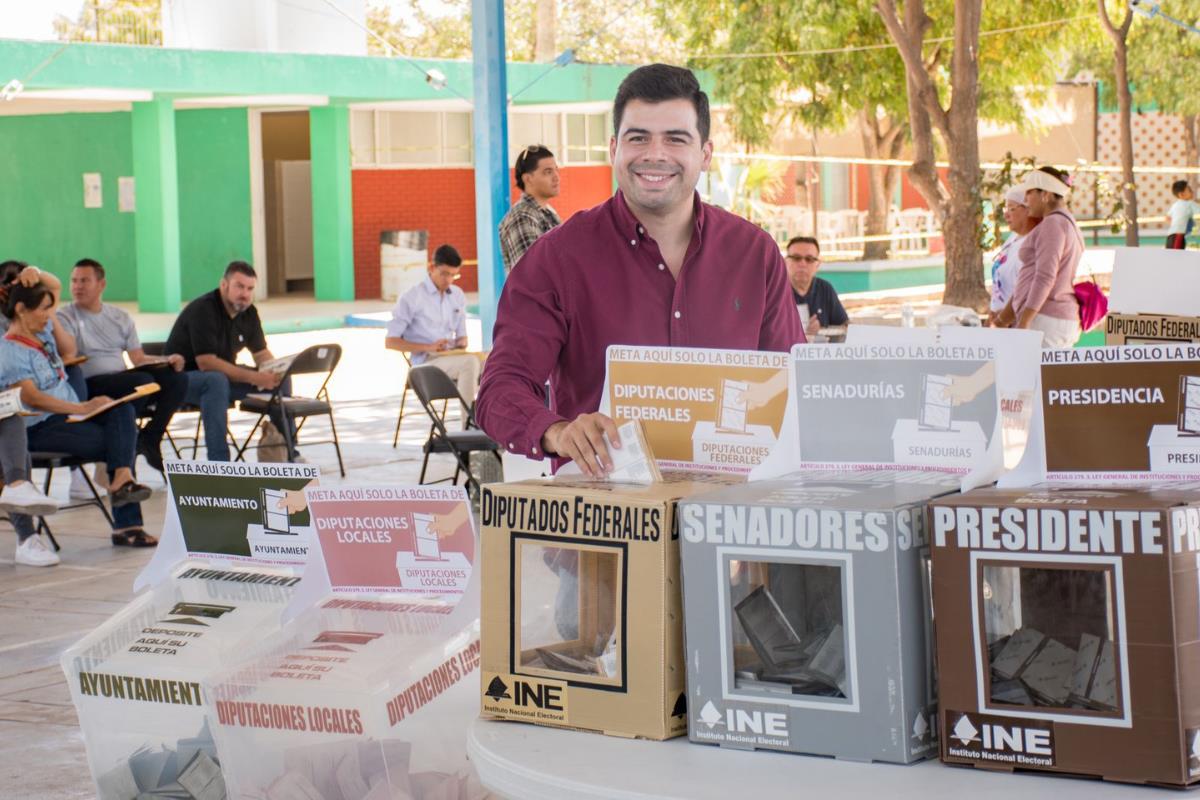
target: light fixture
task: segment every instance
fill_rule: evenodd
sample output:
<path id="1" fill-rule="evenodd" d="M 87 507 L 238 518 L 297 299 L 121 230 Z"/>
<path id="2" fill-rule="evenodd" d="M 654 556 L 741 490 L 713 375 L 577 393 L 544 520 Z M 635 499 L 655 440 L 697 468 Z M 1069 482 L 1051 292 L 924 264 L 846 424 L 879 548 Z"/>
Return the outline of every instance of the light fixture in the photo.
<path id="1" fill-rule="evenodd" d="M 5 101 L 12 101 L 24 90 L 24 86 L 19 79 L 14 78 L 5 85 L 0 91 L 0 97 Z"/>
<path id="2" fill-rule="evenodd" d="M 431 68 L 425 71 L 425 77 L 426 81 L 435 91 L 439 91 L 447 87 L 447 77 L 439 70 L 435 68 Z"/>

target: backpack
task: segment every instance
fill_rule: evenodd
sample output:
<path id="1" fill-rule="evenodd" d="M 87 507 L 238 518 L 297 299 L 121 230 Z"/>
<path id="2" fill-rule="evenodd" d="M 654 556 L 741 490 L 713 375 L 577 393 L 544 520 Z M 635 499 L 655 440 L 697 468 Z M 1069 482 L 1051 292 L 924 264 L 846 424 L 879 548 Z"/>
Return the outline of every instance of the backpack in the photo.
<path id="1" fill-rule="evenodd" d="M 1073 285 L 1073 290 L 1079 306 L 1079 319 L 1082 332 L 1088 332 L 1097 326 L 1106 316 L 1108 309 L 1108 299 L 1092 276 L 1090 280 L 1078 282 Z M 1081 246 L 1081 250 L 1085 248 L 1082 236 L 1076 226 L 1075 231 Z M 1052 214 L 1063 213 L 1055 210 Z"/>

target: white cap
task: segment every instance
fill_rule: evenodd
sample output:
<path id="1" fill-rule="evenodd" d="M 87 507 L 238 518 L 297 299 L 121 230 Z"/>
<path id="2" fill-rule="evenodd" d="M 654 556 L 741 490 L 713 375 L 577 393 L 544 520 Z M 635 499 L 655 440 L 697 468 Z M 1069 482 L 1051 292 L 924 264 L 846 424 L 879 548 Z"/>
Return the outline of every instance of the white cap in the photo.
<path id="1" fill-rule="evenodd" d="M 1023 193 L 1031 189 L 1037 189 L 1047 191 L 1062 196 L 1069 194 L 1070 186 L 1062 181 L 1047 173 L 1040 170 L 1034 170 L 1024 175 L 1018 187 Z"/>
<path id="2" fill-rule="evenodd" d="M 1005 202 L 1025 206 L 1025 189 L 1019 184 L 1005 191 L 1004 198 Z"/>

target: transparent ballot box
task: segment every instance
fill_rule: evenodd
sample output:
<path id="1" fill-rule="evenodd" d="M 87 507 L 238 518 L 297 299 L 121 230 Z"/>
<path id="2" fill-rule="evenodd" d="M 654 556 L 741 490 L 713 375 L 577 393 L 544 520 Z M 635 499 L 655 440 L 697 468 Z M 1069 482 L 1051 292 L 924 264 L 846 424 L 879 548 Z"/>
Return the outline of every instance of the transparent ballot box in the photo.
<path id="1" fill-rule="evenodd" d="M 279 628 L 280 614 L 291 598 L 297 578 L 285 572 L 259 568 L 214 569 L 187 562 L 164 581 L 146 591 L 63 654 L 62 661 L 83 732 L 89 763 L 101 800 L 134 800 L 152 797 L 192 798 L 214 800 L 227 797 L 222 775 L 225 758 L 216 745 L 205 713 L 211 697 L 201 683 L 207 675 L 260 650 L 265 633 Z"/>
<path id="2" fill-rule="evenodd" d="M 452 603 L 428 600 L 416 601 L 331 597 L 306 611 L 266 642 L 265 653 L 204 682 L 213 699 L 211 726 L 218 745 L 227 756 L 223 764 L 230 797 L 263 800 L 404 798 L 414 800 L 475 800 L 485 795 L 466 757 L 466 730 L 478 713 L 479 661 L 478 619 L 467 608 L 456 614 Z"/>

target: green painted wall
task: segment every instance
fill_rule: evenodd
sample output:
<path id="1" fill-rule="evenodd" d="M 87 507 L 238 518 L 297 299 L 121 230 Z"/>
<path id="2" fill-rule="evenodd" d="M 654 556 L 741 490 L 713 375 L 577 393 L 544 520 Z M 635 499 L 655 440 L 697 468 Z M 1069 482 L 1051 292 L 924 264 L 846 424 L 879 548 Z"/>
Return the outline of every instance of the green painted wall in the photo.
<path id="1" fill-rule="evenodd" d="M 0 117 L 0 139 L 7 154 L 0 162 L 0 259 L 14 258 L 39 265 L 66 280 L 73 262 L 85 256 L 95 258 L 107 267 L 110 296 L 114 299 L 133 299 L 135 292 L 134 215 L 117 211 L 117 177 L 132 175 L 131 119 L 129 113 L 101 113 Z M 101 172 L 103 206 L 98 209 L 84 209 L 82 174 L 86 172 Z"/>
<path id="2" fill-rule="evenodd" d="M 133 175 L 131 114 L 125 112 L 107 113 L 0 117 L 0 141 L 12 156 L 0 160 L 0 260 L 14 258 L 36 264 L 67 280 L 71 265 L 82 256 L 93 257 L 105 265 L 108 276 L 108 300 L 137 300 L 134 214 L 118 212 L 117 178 Z M 246 109 L 202 109 L 176 112 L 176 124 L 183 299 L 187 300 L 215 286 L 226 264 L 233 259 L 252 260 L 248 120 Z M 100 209 L 84 209 L 82 174 L 86 172 L 101 172 L 103 205 Z"/>
<path id="3" fill-rule="evenodd" d="M 253 262 L 249 162 L 248 112 L 243 108 L 177 111 L 176 118 L 182 276 L 181 293 L 185 302 L 214 288 L 230 260 Z"/>

